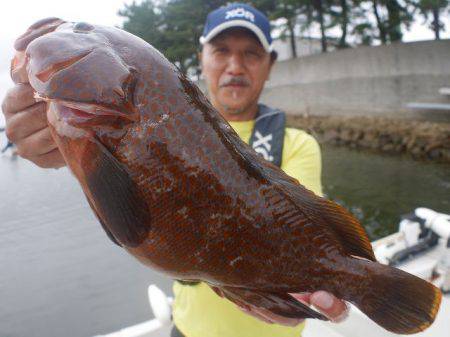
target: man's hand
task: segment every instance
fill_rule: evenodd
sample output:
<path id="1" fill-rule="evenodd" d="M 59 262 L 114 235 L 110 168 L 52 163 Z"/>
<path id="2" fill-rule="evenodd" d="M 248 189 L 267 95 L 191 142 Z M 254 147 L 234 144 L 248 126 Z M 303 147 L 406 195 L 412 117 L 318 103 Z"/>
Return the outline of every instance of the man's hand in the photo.
<path id="1" fill-rule="evenodd" d="M 301 302 L 314 307 L 333 322 L 339 322 L 345 319 L 348 314 L 348 308 L 345 302 L 336 298 L 336 297 L 331 294 L 324 291 L 318 291 L 313 293 L 291 294 L 295 299 Z M 304 320 L 302 319 L 296 319 L 288 318 L 276 315 L 263 308 L 259 308 L 250 306 L 249 308 L 238 307 L 243 311 L 267 323 L 276 323 L 289 326 L 296 326 Z"/>
<path id="2" fill-rule="evenodd" d="M 46 108 L 46 103 L 42 102 L 36 102 L 33 96 L 34 95 L 32 87 L 26 83 L 17 84 L 9 90 L 2 104 L 2 108 L 6 121 L 6 134 L 9 140 L 17 146 L 17 151 L 19 155 L 33 162 L 40 167 L 49 168 L 56 168 L 64 166 L 65 163 L 52 137 L 47 123 Z"/>
<path id="3" fill-rule="evenodd" d="M 21 36 L 15 42 L 16 53 L 12 63 L 11 76 L 16 85 L 9 90 L 2 104 L 2 110 L 5 116 L 6 124 L 6 134 L 9 140 L 17 146 L 17 151 L 19 155 L 33 162 L 41 167 L 48 168 L 57 168 L 65 165 L 63 158 L 56 145 L 52 137 L 47 123 L 46 108 L 46 103 L 42 102 L 37 102 L 34 98 L 34 92 L 28 81 L 28 77 L 26 69 L 26 63 L 25 50 L 28 44 L 36 38 L 53 30 L 64 21 L 54 18 L 50 18 L 39 21 L 33 25 Z"/>

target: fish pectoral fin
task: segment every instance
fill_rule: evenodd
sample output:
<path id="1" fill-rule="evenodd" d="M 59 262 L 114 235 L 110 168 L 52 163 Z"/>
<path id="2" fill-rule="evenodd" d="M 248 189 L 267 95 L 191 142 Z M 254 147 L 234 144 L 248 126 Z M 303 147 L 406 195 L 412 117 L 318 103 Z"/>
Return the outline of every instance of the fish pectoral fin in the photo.
<path id="1" fill-rule="evenodd" d="M 116 245 L 121 246 L 121 245 L 115 238 L 102 219 L 99 215 L 97 210 L 96 210 L 94 205 L 91 201 L 89 197 L 86 198 L 90 206 L 100 223 L 102 227 L 111 241 L 116 244 Z"/>
<path id="2" fill-rule="evenodd" d="M 314 318 L 324 320 L 329 320 L 325 316 L 312 309 L 306 305 L 298 301 L 287 293 L 280 293 L 260 291 L 252 289 L 239 288 L 233 287 L 211 287 L 219 296 L 224 297 L 241 307 L 253 307 L 265 309 L 278 316 L 295 319 Z"/>
<path id="3" fill-rule="evenodd" d="M 135 247 L 142 243 L 148 235 L 150 218 L 148 207 L 131 177 L 125 167 L 97 140 L 93 140 L 96 151 L 96 157 L 90 159 L 95 162 L 89 163 L 91 169 L 87 170 L 85 174 L 86 192 L 90 204 L 106 231 L 111 236 L 122 246 L 131 247 Z"/>

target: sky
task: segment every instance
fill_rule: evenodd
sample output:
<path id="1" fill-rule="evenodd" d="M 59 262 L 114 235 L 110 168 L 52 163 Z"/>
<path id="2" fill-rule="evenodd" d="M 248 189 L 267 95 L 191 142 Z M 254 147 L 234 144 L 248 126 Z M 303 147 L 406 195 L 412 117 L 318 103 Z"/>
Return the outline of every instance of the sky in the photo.
<path id="1" fill-rule="evenodd" d="M 12 46 L 15 38 L 24 32 L 28 26 L 40 19 L 48 17 L 59 17 L 68 21 L 81 21 L 110 26 L 120 26 L 124 20 L 117 14 L 118 10 L 124 8 L 124 4 L 133 2 L 130 0 L 75 0 L 71 1 L 39 0 L 40 1 L 32 0 L 25 1 L 17 0 L 8 0 L 2 3 L 0 14 L 0 103 L 8 89 L 13 85 L 9 77 L 9 71 L 10 61 L 13 55 L 14 51 Z M 433 39 L 433 32 L 419 19 L 404 36 L 404 42 Z M 442 34 L 442 38 L 450 38 L 450 17 L 444 18 L 446 26 L 446 32 Z M 3 114 L 0 114 L 0 126 L 4 125 Z"/>

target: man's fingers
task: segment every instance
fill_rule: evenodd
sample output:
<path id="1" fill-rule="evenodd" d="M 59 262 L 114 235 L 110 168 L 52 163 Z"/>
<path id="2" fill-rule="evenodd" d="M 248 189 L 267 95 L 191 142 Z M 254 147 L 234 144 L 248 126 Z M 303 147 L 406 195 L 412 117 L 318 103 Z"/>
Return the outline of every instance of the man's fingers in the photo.
<path id="1" fill-rule="evenodd" d="M 264 316 L 257 313 L 248 307 L 244 307 L 238 306 L 239 309 L 249 315 L 264 322 L 269 324 L 273 324 L 274 322 Z"/>
<path id="2" fill-rule="evenodd" d="M 300 302 L 309 306 L 310 302 L 311 293 L 310 293 L 304 292 L 306 293 L 290 293 L 290 295 Z"/>
<path id="3" fill-rule="evenodd" d="M 24 51 L 30 42 L 39 37 L 55 30 L 61 24 L 66 22 L 56 17 L 51 17 L 40 20 L 36 22 L 27 29 L 28 30 L 17 39 L 14 44 L 14 48 L 19 51 Z"/>
<path id="4" fill-rule="evenodd" d="M 324 291 L 318 291 L 313 293 L 310 297 L 311 306 L 312 305 L 318 309 L 322 313 L 334 322 L 339 322 L 343 320 L 347 317 L 348 313 L 348 308 L 345 302 L 338 299 L 331 294 Z"/>
<path id="5" fill-rule="evenodd" d="M 28 159 L 37 165 L 42 168 L 59 168 L 65 166 L 66 164 L 59 150 L 58 149 L 54 149 L 48 153 L 42 155 L 36 156 L 29 158 Z"/>
<path id="6" fill-rule="evenodd" d="M 274 323 L 281 324 L 281 325 L 294 327 L 303 322 L 303 319 L 301 319 L 289 318 L 277 315 L 264 308 L 252 308 L 253 312 Z"/>
<path id="7" fill-rule="evenodd" d="M 3 112 L 7 118 L 11 115 L 15 113 L 31 106 L 36 103 L 34 96 L 34 91 L 30 84 L 17 84 L 8 91 L 2 104 L 2 108 Z"/>
<path id="8" fill-rule="evenodd" d="M 18 51 L 15 55 L 11 62 L 11 71 L 10 75 L 13 82 L 17 84 L 22 83 L 29 83 L 29 80 L 27 71 L 26 67 L 27 65 L 27 61 L 26 56 L 24 51 Z"/>
<path id="9" fill-rule="evenodd" d="M 290 295 L 294 297 L 298 301 L 306 305 L 311 305 L 334 322 L 339 322 L 345 319 L 348 315 L 348 308 L 345 302 L 337 298 L 328 292 L 322 291 L 318 291 L 313 293 L 291 293 Z M 239 307 L 247 313 L 266 322 L 272 323 L 276 323 L 288 326 L 296 326 L 304 320 L 288 318 L 274 314 L 267 309 L 250 306 L 251 307 L 245 308 Z"/>
<path id="10" fill-rule="evenodd" d="M 17 151 L 20 156 L 28 159 L 46 154 L 52 151 L 57 148 L 56 144 L 53 139 L 50 132 L 49 128 L 45 126 L 45 128 L 38 131 L 23 139 L 16 143 Z"/>
<path id="11" fill-rule="evenodd" d="M 267 323 L 274 323 L 292 327 L 296 326 L 304 321 L 301 319 L 289 318 L 277 315 L 264 308 L 259 308 L 252 306 L 246 308 L 238 306 L 240 309 L 250 315 L 263 321 Z"/>
<path id="12" fill-rule="evenodd" d="M 15 143 L 19 143 L 23 139 L 44 128 L 48 127 L 47 123 L 46 108 L 45 103 L 37 103 L 21 111 L 9 116 L 6 120 L 6 134 L 9 140 Z"/>

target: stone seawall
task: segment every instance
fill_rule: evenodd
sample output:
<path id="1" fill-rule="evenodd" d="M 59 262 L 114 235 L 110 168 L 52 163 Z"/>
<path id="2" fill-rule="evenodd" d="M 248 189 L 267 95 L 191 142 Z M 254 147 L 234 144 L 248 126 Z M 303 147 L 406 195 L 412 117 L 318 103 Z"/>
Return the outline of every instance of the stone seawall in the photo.
<path id="1" fill-rule="evenodd" d="M 321 143 L 346 146 L 352 148 L 363 149 L 392 154 L 408 154 L 417 159 L 431 160 L 438 162 L 450 163 L 450 123 L 438 123 L 374 117 L 336 116 L 300 116 L 288 115 L 288 125 L 302 129 L 313 135 Z"/>

